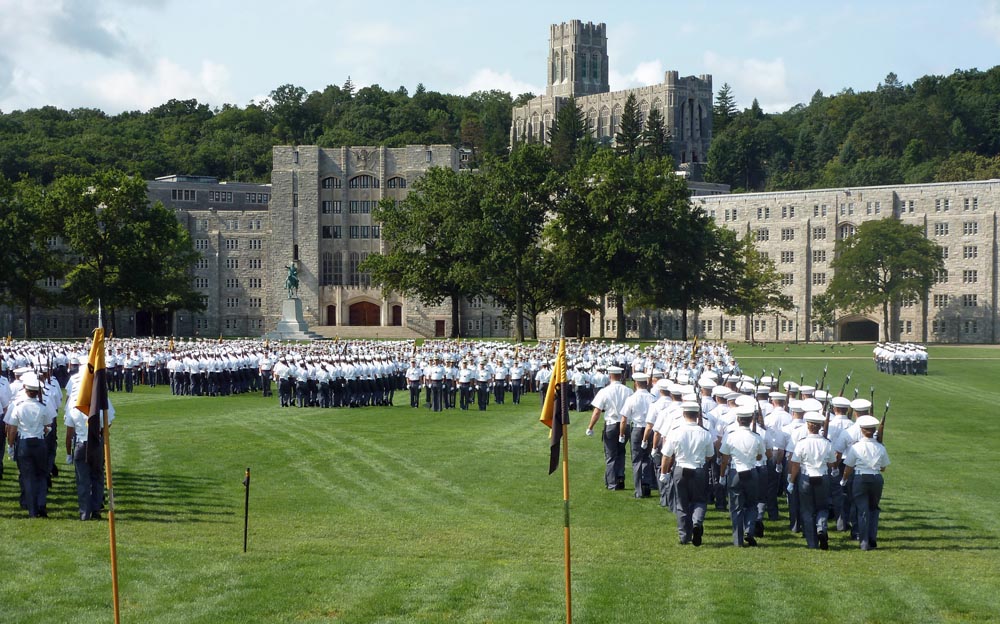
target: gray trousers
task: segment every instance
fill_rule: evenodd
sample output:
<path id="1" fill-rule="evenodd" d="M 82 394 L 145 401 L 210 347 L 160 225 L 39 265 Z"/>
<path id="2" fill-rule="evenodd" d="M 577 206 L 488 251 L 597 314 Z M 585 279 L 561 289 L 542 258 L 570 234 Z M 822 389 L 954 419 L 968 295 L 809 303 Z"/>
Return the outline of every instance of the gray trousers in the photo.
<path id="1" fill-rule="evenodd" d="M 809 548 L 818 548 L 817 533 L 826 533 L 829 511 L 830 492 L 828 475 L 817 477 L 808 477 L 800 473 L 798 480 L 799 508 L 801 522 L 800 526 Z"/>
<path id="2" fill-rule="evenodd" d="M 855 474 L 852 478 L 852 490 L 854 505 L 857 511 L 857 533 L 860 540 L 863 544 L 876 542 L 880 512 L 879 505 L 882 494 L 884 482 L 882 474 L 870 475 L 863 475 Z"/>
<path id="3" fill-rule="evenodd" d="M 675 493 L 674 498 L 674 510 L 677 520 L 677 524 L 680 541 L 686 543 L 691 539 L 693 532 L 693 527 L 702 525 L 705 517 L 707 505 L 707 481 L 704 468 L 686 469 L 675 465 L 672 475 L 672 481 Z"/>
<path id="4" fill-rule="evenodd" d="M 611 425 L 606 425 L 604 429 L 602 438 L 606 457 L 606 466 L 605 473 L 606 487 L 609 489 L 617 489 L 619 482 L 623 484 L 624 480 L 625 448 L 625 443 L 619 443 L 619 437 L 620 425 L 616 423 Z"/>
<path id="5" fill-rule="evenodd" d="M 760 499 L 760 481 L 756 469 L 740 472 L 730 468 L 727 475 L 727 486 L 729 502 L 729 508 L 733 530 L 733 543 L 737 546 L 741 545 L 746 534 L 753 535 L 754 525 L 758 518 L 758 503 Z"/>
<path id="6" fill-rule="evenodd" d="M 76 473 L 76 481 L 79 510 L 81 514 L 99 512 L 103 503 L 105 486 L 103 454 L 98 455 L 93 463 L 87 461 L 87 447 L 83 442 L 75 445 L 73 457 Z M 97 444 L 102 443 L 98 439 Z"/>
<path id="7" fill-rule="evenodd" d="M 652 487 L 655 477 L 649 448 L 643 449 L 641 445 L 644 432 L 644 427 L 632 427 L 631 434 L 631 440 L 632 470 L 636 496 L 648 496 Z"/>

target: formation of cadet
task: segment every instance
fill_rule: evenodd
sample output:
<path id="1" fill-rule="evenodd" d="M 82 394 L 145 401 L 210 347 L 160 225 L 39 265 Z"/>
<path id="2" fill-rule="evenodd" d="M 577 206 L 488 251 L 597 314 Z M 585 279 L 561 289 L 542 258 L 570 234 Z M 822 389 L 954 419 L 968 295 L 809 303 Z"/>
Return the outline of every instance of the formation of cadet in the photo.
<path id="1" fill-rule="evenodd" d="M 733 545 L 753 548 L 765 534 L 765 522 L 778 520 L 781 494 L 787 501 L 790 531 L 802 534 L 808 548 L 828 549 L 828 525 L 852 535 L 866 551 L 877 547 L 878 506 L 882 490 L 882 473 L 890 459 L 875 434 L 880 422 L 870 414 L 871 400 L 835 396 L 813 387 L 786 382 L 765 375 L 757 379 L 743 374 L 722 345 L 702 344 L 694 354 L 690 343 L 662 343 L 625 357 L 631 368 L 634 390 L 623 383 L 626 368 L 606 362 L 595 363 L 595 368 L 607 367 L 611 382 L 593 395 L 591 418 L 586 433 L 590 437 L 599 419 L 603 421 L 602 438 L 605 454 L 604 486 L 610 490 L 626 490 L 625 459 L 629 445 L 635 498 L 646 498 L 658 489 L 660 504 L 675 513 L 680 543 L 698 546 L 702 541 L 704 519 L 709 505 L 730 514 Z"/>
<path id="2" fill-rule="evenodd" d="M 809 548 L 829 548 L 828 527 L 851 534 L 865 551 L 877 548 L 879 507 L 888 455 L 878 440 L 878 420 L 871 415 L 871 400 L 833 396 L 821 389 L 763 376 L 757 379 L 743 374 L 723 344 L 664 341 L 644 348 L 595 343 L 574 343 L 569 347 L 568 401 L 573 409 L 591 412 L 587 436 L 600 420 L 605 459 L 604 486 L 609 490 L 626 490 L 626 458 L 630 455 L 633 497 L 656 497 L 675 514 L 680 543 L 700 546 L 708 507 L 729 512 L 734 546 L 755 546 L 765 534 L 765 522 L 779 520 L 779 500 L 785 498 L 791 532 L 801 533 Z M 545 342 L 525 348 L 486 342 L 429 341 L 419 348 L 409 341 L 387 342 L 364 341 L 272 344 L 257 340 L 219 342 L 203 340 L 116 340 L 107 347 L 109 385 L 127 390 L 137 384 L 169 384 L 174 395 L 218 396 L 249 391 L 271 397 L 276 383 L 281 407 L 358 407 L 393 404 L 395 390 L 406 393 L 411 408 L 485 410 L 492 404 L 520 403 L 525 393 L 537 392 L 541 400 L 551 382 L 555 343 Z M 32 517 L 46 517 L 47 491 L 59 468 L 55 462 L 59 408 L 65 425 L 66 462 L 75 468 L 80 519 L 99 519 L 104 495 L 102 431 L 74 407 L 79 363 L 85 364 L 89 344 L 19 343 L 0 349 L 0 406 L 3 410 L 9 461 L 17 462 L 22 506 Z"/>
<path id="3" fill-rule="evenodd" d="M 873 351 L 873 357 L 877 371 L 893 375 L 903 375 L 928 374 L 928 356 L 925 346 L 911 343 L 877 343 Z"/>

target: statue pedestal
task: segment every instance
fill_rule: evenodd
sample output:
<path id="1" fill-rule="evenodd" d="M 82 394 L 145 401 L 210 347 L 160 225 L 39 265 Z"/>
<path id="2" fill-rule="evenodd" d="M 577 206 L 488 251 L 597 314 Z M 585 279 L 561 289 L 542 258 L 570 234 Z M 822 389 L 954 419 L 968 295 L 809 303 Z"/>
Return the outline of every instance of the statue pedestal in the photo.
<path id="1" fill-rule="evenodd" d="M 298 297 L 284 300 L 282 304 L 282 316 L 273 332 L 266 333 L 265 338 L 272 340 L 312 340 L 323 339 L 320 335 L 310 331 L 304 319 L 302 303 Z"/>

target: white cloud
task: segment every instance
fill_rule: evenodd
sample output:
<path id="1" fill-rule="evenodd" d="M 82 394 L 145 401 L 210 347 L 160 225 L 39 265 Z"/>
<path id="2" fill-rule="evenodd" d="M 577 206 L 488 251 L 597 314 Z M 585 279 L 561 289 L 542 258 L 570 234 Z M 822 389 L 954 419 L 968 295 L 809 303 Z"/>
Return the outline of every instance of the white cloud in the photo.
<path id="1" fill-rule="evenodd" d="M 985 33 L 1000 44 L 1000 1 L 996 0 L 991 0 L 986 3 L 981 20 L 979 21 L 980 27 Z"/>
<path id="2" fill-rule="evenodd" d="M 85 87 L 102 106 L 114 110 L 146 110 L 172 99 L 196 99 L 200 102 L 220 105 L 231 100 L 229 71 L 225 66 L 208 60 L 202 61 L 201 66 L 193 71 L 183 67 L 168 59 L 162 58 L 155 62 L 150 72 L 127 70 L 115 71 L 86 82 Z"/>
<path id="3" fill-rule="evenodd" d="M 453 92 L 462 95 L 467 95 L 477 91 L 499 90 L 509 92 L 515 98 L 520 94 L 529 92 L 538 95 L 544 94 L 545 88 L 515 79 L 509 71 L 499 72 L 490 68 L 479 68 L 466 83 L 455 88 Z"/>
<path id="4" fill-rule="evenodd" d="M 754 98 L 766 112 L 782 112 L 794 105 L 788 84 L 787 72 L 784 59 L 780 57 L 770 60 L 749 58 L 739 59 L 724 57 L 712 51 L 707 51 L 704 55 L 704 65 L 713 76 L 713 87 L 717 90 L 724 83 L 729 83 L 733 88 L 733 92 L 741 109 L 748 107 Z"/>
<path id="5" fill-rule="evenodd" d="M 662 62 L 658 60 L 652 61 L 645 61 L 638 63 L 634 69 L 628 74 L 622 74 L 612 69 L 609 74 L 609 85 L 612 91 L 616 91 L 641 86 L 648 86 L 662 83 L 664 79 L 664 71 Z"/>

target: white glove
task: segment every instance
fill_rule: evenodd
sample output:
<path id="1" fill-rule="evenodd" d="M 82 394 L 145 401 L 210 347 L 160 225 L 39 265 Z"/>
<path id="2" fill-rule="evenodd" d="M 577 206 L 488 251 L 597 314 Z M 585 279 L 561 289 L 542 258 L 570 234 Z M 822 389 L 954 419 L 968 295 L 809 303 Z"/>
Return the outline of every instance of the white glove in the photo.
<path id="1" fill-rule="evenodd" d="M 782 464 L 776 464 L 775 467 L 775 472 L 779 474 L 782 472 Z"/>
<path id="2" fill-rule="evenodd" d="M 841 479 L 840 484 L 841 487 L 846 487 L 847 484 L 847 480 L 845 479 Z"/>
<path id="3" fill-rule="evenodd" d="M 589 428 L 586 430 L 586 434 L 589 438 L 590 437 L 594 435 L 593 429 Z"/>
<path id="4" fill-rule="evenodd" d="M 664 484 L 667 482 L 668 478 L 668 473 L 661 473 L 659 477 L 659 482 Z"/>
<path id="5" fill-rule="evenodd" d="M 647 440 L 643 440 L 641 443 L 641 448 L 643 449 L 647 449 L 648 447 L 648 442 Z"/>
<path id="6" fill-rule="evenodd" d="M 727 487 L 727 475 L 722 475 L 719 480 L 719 484 L 723 487 Z"/>
<path id="7" fill-rule="evenodd" d="M 790 481 L 787 486 L 786 491 L 789 493 L 787 494 L 792 494 L 794 490 L 794 486 Z"/>
<path id="8" fill-rule="evenodd" d="M 10 446 L 7 453 L 11 461 L 14 461 L 14 447 Z"/>
<path id="9" fill-rule="evenodd" d="M 66 457 L 66 464 L 68 464 L 68 465 L 73 463 L 73 458 L 72 454 L 67 454 Z"/>
<path id="10" fill-rule="evenodd" d="M 619 444 L 624 444 L 625 442 L 625 437 L 624 435 L 620 435 L 618 439 Z"/>
<path id="11" fill-rule="evenodd" d="M 840 473 L 839 468 L 835 468 L 831 469 L 830 474 L 831 476 L 835 477 L 839 476 Z"/>

